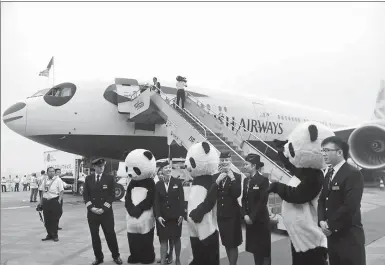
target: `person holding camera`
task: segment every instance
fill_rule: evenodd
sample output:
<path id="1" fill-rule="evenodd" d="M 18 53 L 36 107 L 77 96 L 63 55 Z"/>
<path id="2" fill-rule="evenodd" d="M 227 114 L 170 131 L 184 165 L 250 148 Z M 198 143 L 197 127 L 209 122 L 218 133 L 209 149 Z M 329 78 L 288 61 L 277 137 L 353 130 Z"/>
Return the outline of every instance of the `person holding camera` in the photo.
<path id="1" fill-rule="evenodd" d="M 177 80 L 176 86 L 177 90 L 177 103 L 176 103 L 179 107 L 179 101 L 181 100 L 182 109 L 184 108 L 185 96 L 185 92 L 184 88 L 187 87 L 187 80 L 186 78 L 181 76 L 177 76 L 176 80 Z"/>
<path id="2" fill-rule="evenodd" d="M 62 209 L 60 203 L 63 197 L 64 192 L 64 188 L 61 179 L 55 175 L 55 169 L 52 167 L 48 167 L 47 170 L 48 177 L 44 179 L 41 184 L 43 188 L 42 195 L 38 208 L 43 210 L 43 214 L 45 222 L 45 226 L 47 231 L 47 236 L 41 240 L 43 241 L 52 240 L 56 242 L 59 241 L 58 236 L 58 225 L 61 214 Z"/>

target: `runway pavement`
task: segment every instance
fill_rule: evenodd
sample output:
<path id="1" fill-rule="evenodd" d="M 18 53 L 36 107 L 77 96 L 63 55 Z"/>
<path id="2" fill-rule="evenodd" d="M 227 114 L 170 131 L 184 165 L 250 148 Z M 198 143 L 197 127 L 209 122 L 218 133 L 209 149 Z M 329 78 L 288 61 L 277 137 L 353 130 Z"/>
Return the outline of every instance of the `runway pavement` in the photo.
<path id="1" fill-rule="evenodd" d="M 8 265 L 45 265 L 65 265 L 90 264 L 94 258 L 89 230 L 86 218 L 86 209 L 80 197 L 66 194 L 64 201 L 64 213 L 60 225 L 64 229 L 59 232 L 59 242 L 42 242 L 41 240 L 46 234 L 45 229 L 35 209 L 36 203 L 29 203 L 29 192 L 7 192 L 1 194 L 1 264 Z M 366 189 L 363 197 L 362 206 L 363 220 L 366 236 L 367 265 L 385 265 L 385 192 L 374 189 Z M 121 256 L 125 264 L 129 253 L 125 224 L 125 211 L 123 202 L 115 202 L 113 205 L 115 217 L 115 229 L 117 234 Z M 289 241 L 285 235 L 272 233 L 272 265 L 287 265 L 291 263 Z M 182 236 L 182 251 L 181 258 L 182 264 L 187 264 L 192 258 L 187 227 L 184 221 Z M 240 253 L 238 265 L 253 264 L 251 254 L 244 251 L 244 243 L 239 248 Z M 102 246 L 105 257 L 105 264 L 114 264 L 101 231 Z M 220 251 L 221 259 L 221 265 L 228 265 L 225 250 L 221 245 Z M 155 251 L 158 258 L 160 245 L 157 236 L 154 240 Z"/>

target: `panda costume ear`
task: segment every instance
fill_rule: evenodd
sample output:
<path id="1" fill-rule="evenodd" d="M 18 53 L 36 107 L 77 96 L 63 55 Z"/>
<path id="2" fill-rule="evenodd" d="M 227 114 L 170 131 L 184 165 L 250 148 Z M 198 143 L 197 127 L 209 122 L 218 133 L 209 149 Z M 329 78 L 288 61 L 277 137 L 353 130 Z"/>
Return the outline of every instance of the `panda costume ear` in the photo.
<path id="1" fill-rule="evenodd" d="M 152 153 L 148 151 L 146 151 L 143 153 L 144 155 L 145 156 L 149 159 L 147 160 L 151 160 L 153 157 Z"/>
<path id="2" fill-rule="evenodd" d="M 318 136 L 318 130 L 316 126 L 314 125 L 310 125 L 308 128 L 310 135 L 310 140 L 313 142 L 317 140 Z"/>
<path id="3" fill-rule="evenodd" d="M 207 154 L 210 152 L 210 147 L 208 143 L 206 142 L 202 142 L 202 147 L 204 150 L 206 155 Z"/>

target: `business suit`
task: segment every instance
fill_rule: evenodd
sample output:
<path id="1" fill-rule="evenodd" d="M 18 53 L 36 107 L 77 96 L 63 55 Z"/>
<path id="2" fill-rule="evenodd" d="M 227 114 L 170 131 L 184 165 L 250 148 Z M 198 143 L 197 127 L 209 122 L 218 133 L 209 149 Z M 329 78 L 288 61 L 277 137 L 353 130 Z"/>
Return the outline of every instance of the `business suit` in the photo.
<path id="1" fill-rule="evenodd" d="M 179 217 L 183 217 L 185 213 L 184 208 L 184 191 L 182 185 L 180 181 L 170 176 L 167 192 L 166 188 L 164 180 L 160 180 L 156 183 L 155 188 L 154 212 L 156 219 L 157 233 L 161 241 L 165 240 L 176 239 L 181 237 L 181 233 L 182 225 L 178 225 L 178 221 Z M 164 222 L 165 228 L 160 224 L 158 220 L 159 217 L 161 217 L 166 221 Z"/>
<path id="2" fill-rule="evenodd" d="M 217 205 L 217 219 L 222 245 L 228 248 L 235 248 L 239 246 L 242 242 L 241 218 L 240 211 L 240 207 L 238 203 L 238 198 L 241 194 L 241 176 L 238 174 L 233 172 L 234 178 L 233 182 L 227 175 L 219 184 L 219 185 L 215 182 L 210 189 L 208 199 L 213 200 L 212 205 L 213 207 L 216 201 Z M 213 174 L 213 179 L 215 180 L 219 177 L 220 173 Z"/>
<path id="3" fill-rule="evenodd" d="M 329 175 L 326 176 L 322 191 L 318 203 L 318 221 L 326 221 L 332 234 L 328 238 L 328 250 L 330 265 L 366 265 L 365 250 L 365 237 L 361 220 L 361 214 L 360 209 L 363 190 L 363 178 L 360 172 L 355 168 L 345 162 L 337 172 L 333 178 L 329 186 Z"/>
<path id="4" fill-rule="evenodd" d="M 267 207 L 269 180 L 258 173 L 252 177 L 244 179 L 241 214 L 243 216 L 248 215 L 252 221 L 251 225 L 246 224 L 246 251 L 258 256 L 262 259 L 271 257 L 271 237 L 269 221 L 269 215 Z"/>
<path id="5" fill-rule="evenodd" d="M 98 184 L 94 174 L 88 175 L 85 179 L 83 197 L 88 210 L 87 217 L 92 239 L 92 244 L 95 256 L 99 260 L 103 260 L 104 256 L 102 250 L 99 232 L 99 226 L 101 226 L 105 235 L 106 241 L 114 259 L 120 257 L 116 234 L 114 228 L 114 216 L 112 206 L 112 204 L 115 198 L 115 181 L 113 176 L 108 174 L 102 173 Z M 104 210 L 104 214 L 96 214 L 90 211 L 92 207 L 101 208 Z"/>

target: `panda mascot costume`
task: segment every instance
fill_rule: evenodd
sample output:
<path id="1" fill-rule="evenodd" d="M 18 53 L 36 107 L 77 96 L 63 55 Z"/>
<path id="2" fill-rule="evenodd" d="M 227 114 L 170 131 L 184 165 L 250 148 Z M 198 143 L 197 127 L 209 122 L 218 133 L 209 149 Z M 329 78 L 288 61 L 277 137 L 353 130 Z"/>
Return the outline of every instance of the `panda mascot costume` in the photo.
<path id="1" fill-rule="evenodd" d="M 130 255 L 127 261 L 129 263 L 133 263 L 152 264 L 155 260 L 155 255 L 153 243 L 154 237 L 155 220 L 153 212 L 153 208 L 155 188 L 153 177 L 156 170 L 156 159 L 150 151 L 142 149 L 136 149 L 129 153 L 125 159 L 125 163 L 128 176 L 131 180 L 127 188 L 125 200 L 125 205 L 127 212 L 126 216 L 127 226 L 127 234 L 130 251 Z"/>
<path id="2" fill-rule="evenodd" d="M 193 179 L 188 200 L 187 213 L 187 220 L 193 257 L 193 261 L 189 265 L 219 265 L 219 237 L 216 214 L 216 205 L 210 205 L 205 200 L 211 187 L 214 183 L 213 174 L 217 172 L 219 163 L 219 155 L 216 149 L 207 142 L 202 142 L 192 145 L 188 150 L 185 163 Z"/>
<path id="3" fill-rule="evenodd" d="M 282 215 L 291 243 L 293 265 L 327 265 L 327 239 L 318 225 L 317 207 L 318 203 L 318 198 L 323 185 L 324 177 L 322 169 L 326 167 L 323 156 L 321 152 L 321 144 L 322 140 L 335 134 L 329 128 L 318 122 L 306 122 L 296 127 L 289 136 L 287 141 L 275 141 L 279 150 L 278 155 L 285 166 L 293 176 L 287 185 L 277 182 L 272 183 L 269 188 L 269 192 L 277 193 L 283 199 L 282 208 Z"/>

